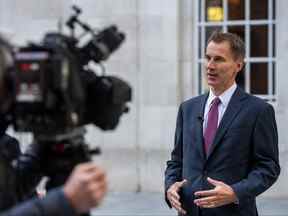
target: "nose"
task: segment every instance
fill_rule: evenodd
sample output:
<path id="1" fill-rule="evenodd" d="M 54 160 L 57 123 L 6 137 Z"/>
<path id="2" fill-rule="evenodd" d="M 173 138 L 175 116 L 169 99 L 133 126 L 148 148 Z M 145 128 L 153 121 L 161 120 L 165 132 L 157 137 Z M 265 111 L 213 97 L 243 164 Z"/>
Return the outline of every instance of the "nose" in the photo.
<path id="1" fill-rule="evenodd" d="M 208 60 L 206 60 L 206 68 L 209 69 L 214 69 L 215 67 L 215 63 L 213 59 L 212 58 Z"/>

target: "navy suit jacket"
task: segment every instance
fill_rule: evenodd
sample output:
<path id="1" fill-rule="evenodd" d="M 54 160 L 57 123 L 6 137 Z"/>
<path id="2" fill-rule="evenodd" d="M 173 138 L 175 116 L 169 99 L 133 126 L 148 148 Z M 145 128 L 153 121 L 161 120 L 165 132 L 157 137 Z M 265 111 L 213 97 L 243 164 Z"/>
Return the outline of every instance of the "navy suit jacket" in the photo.
<path id="1" fill-rule="evenodd" d="M 201 209 L 202 216 L 254 216 L 258 215 L 255 200 L 256 196 L 268 189 L 276 180 L 280 173 L 280 169 L 278 155 L 278 137 L 274 110 L 271 105 L 256 97 L 246 93 L 238 87 L 231 98 L 231 99 L 217 130 L 213 144 L 211 146 L 207 155 L 205 154 L 203 144 L 203 121 L 204 109 L 208 94 L 199 96 L 191 99 L 181 104 L 178 114 L 175 136 L 175 144 L 165 172 L 165 196 L 169 187 L 177 181 L 187 179 L 188 183 L 180 190 L 181 201 L 182 205 L 189 215 L 198 216 L 200 209 L 193 203 L 195 191 L 204 190 L 214 188 L 207 181 L 207 177 L 222 181 L 232 187 L 239 200 L 239 204 L 229 204 L 221 207 L 205 209 Z M 169 202 L 166 197 L 167 204 L 171 207 Z"/>

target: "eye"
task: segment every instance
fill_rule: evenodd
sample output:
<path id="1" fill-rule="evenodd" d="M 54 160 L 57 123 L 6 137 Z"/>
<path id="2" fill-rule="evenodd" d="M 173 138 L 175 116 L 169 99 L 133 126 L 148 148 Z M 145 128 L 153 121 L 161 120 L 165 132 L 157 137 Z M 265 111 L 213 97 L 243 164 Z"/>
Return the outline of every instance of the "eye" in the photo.
<path id="1" fill-rule="evenodd" d="M 215 62 L 220 62 L 218 63 L 223 62 L 226 60 L 224 58 L 220 56 L 216 56 L 214 59 Z"/>
<path id="2" fill-rule="evenodd" d="M 210 61 L 211 57 L 209 55 L 205 55 L 205 59 L 206 61 Z"/>

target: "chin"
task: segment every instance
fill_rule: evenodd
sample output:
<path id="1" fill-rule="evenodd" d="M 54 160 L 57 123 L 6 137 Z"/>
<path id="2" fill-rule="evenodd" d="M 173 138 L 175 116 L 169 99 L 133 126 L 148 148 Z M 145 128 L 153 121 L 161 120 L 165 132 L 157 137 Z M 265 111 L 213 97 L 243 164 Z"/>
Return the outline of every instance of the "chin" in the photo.
<path id="1" fill-rule="evenodd" d="M 217 88 L 218 85 L 219 87 L 219 84 L 212 81 L 208 81 L 207 83 L 209 87 L 213 88 Z"/>

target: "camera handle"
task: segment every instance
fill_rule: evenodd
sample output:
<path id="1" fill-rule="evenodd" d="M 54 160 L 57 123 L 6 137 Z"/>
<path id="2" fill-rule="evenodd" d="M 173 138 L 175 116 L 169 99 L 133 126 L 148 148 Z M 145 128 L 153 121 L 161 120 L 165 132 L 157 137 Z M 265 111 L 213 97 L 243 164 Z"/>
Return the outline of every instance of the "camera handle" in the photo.
<path id="1" fill-rule="evenodd" d="M 85 32 L 88 32 L 93 34 L 94 36 L 94 32 L 93 30 L 88 24 L 83 22 L 79 20 L 79 16 L 82 12 L 82 11 L 78 6 L 74 5 L 73 4 L 72 8 L 75 13 L 76 14 L 71 15 L 67 22 L 66 21 L 66 25 L 70 28 L 71 32 L 71 35 L 74 39 L 75 37 L 75 25 L 77 24 L 82 27 Z"/>

